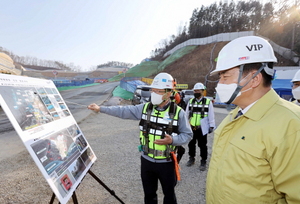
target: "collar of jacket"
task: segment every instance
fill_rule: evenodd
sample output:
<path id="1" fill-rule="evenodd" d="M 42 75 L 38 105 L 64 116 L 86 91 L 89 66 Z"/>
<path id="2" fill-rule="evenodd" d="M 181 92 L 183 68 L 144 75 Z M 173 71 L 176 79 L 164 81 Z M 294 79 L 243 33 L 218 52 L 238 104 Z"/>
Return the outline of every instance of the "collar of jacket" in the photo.
<path id="1" fill-rule="evenodd" d="M 153 107 L 158 111 L 165 111 L 168 107 L 170 104 L 170 102 L 168 102 L 164 107 L 160 108 L 157 106 Z"/>
<path id="2" fill-rule="evenodd" d="M 257 121 L 261 119 L 264 115 L 280 98 L 276 92 L 272 89 L 269 91 L 263 96 L 259 99 L 257 101 L 243 116 L 244 116 L 252 120 Z M 228 114 L 230 114 L 232 119 L 238 113 L 239 107 L 237 107 Z"/>
<path id="3" fill-rule="evenodd" d="M 200 99 L 196 98 L 195 98 L 197 102 L 200 102 L 203 98 L 203 96 L 201 96 Z"/>

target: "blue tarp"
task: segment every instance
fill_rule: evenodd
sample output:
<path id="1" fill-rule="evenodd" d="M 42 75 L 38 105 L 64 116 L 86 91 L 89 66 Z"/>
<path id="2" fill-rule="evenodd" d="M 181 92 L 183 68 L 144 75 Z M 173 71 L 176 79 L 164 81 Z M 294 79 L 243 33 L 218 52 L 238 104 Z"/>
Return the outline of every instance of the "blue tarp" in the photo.
<path id="1" fill-rule="evenodd" d="M 291 79 L 274 79 L 276 80 L 272 81 L 272 88 L 276 91 L 279 96 L 287 100 L 290 100 L 288 99 L 292 98 L 292 84 Z"/>
<path id="2" fill-rule="evenodd" d="M 138 80 L 129 81 L 121 80 L 120 83 L 120 87 L 132 93 L 134 93 L 138 85 L 142 85 L 146 84 L 145 82 Z"/>
<path id="3" fill-rule="evenodd" d="M 292 84 L 291 79 L 274 79 L 276 80 L 272 81 L 272 85 L 273 89 L 286 89 L 291 90 L 292 88 Z"/>

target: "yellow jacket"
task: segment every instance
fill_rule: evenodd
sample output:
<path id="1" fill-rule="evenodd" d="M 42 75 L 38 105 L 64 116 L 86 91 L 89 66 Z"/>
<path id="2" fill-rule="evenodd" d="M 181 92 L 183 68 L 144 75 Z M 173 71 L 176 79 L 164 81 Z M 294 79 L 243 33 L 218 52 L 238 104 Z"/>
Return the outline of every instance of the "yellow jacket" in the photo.
<path id="1" fill-rule="evenodd" d="M 294 104 L 280 98 L 273 89 L 272 89 L 254 104 L 245 114 L 236 119 L 233 119 L 238 112 L 238 108 L 235 109 L 226 117 L 215 131 L 213 150 L 208 172 L 206 198 L 208 204 L 281 204 L 285 203 L 294 204 L 300 204 L 300 108 Z"/>

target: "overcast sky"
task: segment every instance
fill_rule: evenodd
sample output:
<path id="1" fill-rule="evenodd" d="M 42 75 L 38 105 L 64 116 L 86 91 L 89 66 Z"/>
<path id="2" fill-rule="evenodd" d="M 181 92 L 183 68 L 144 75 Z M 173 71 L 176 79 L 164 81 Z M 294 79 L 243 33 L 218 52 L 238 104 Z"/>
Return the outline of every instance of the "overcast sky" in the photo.
<path id="1" fill-rule="evenodd" d="M 193 10 L 202 6 L 208 6 L 216 0 L 0 0 L 0 45 L 15 54 L 21 56 L 33 56 L 41 59 L 62 61 L 67 64 L 72 62 L 77 66 L 81 66 L 84 71 L 93 66 L 106 63 L 110 61 L 115 61 L 138 64 L 144 59 L 151 56 L 151 51 L 159 47 L 161 40 L 169 38 L 172 34 L 177 35 L 179 27 L 188 26 L 189 19 L 192 15 Z"/>

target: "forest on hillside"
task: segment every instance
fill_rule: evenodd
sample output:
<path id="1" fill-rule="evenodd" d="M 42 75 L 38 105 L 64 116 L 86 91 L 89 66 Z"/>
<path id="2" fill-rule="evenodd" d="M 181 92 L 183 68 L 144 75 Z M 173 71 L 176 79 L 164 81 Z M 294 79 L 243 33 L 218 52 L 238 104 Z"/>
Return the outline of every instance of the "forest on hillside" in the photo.
<path id="1" fill-rule="evenodd" d="M 238 1 L 238 4 L 233 1 L 229 3 L 214 3 L 209 6 L 204 6 L 194 9 L 189 21 L 189 24 L 179 28 L 177 35 L 173 35 L 166 39 L 162 40 L 159 44 L 159 48 L 157 48 L 151 52 L 151 60 L 160 60 L 166 52 L 172 49 L 177 45 L 190 39 L 206 37 L 221 33 L 244 31 L 253 31 L 257 34 L 268 38 L 277 44 L 292 50 L 300 56 L 300 0 L 272 0 L 264 4 L 256 0 L 251 0 L 249 1 Z"/>

